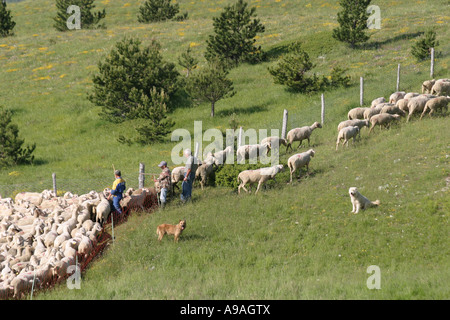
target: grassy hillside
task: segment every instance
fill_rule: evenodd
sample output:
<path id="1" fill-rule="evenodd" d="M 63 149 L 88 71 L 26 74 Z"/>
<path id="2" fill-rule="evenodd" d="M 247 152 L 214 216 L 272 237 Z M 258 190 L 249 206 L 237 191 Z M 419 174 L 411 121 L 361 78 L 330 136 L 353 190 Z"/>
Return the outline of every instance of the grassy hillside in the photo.
<path id="1" fill-rule="evenodd" d="M 388 97 L 395 90 L 397 63 L 402 65 L 401 90 L 419 92 L 422 81 L 429 78 L 429 62 L 417 63 L 410 54 L 410 46 L 426 27 L 436 27 L 439 43 L 435 78 L 448 77 L 449 47 L 447 1 L 380 1 L 382 29 L 370 31 L 373 36 L 365 48 L 353 50 L 331 38 L 331 31 L 336 25 L 337 1 L 262 0 L 250 1 L 267 30 L 257 41 L 269 53 L 270 61 L 256 65 L 243 65 L 231 71 L 237 95 L 216 104 L 216 117 L 210 118 L 207 103 L 187 108 L 180 106 L 170 114 L 177 127 L 193 130 L 194 121 L 203 120 L 203 128 L 229 128 L 230 115 L 234 112 L 243 128 L 281 129 L 282 110 L 289 110 L 289 129 L 320 120 L 320 94 L 308 96 L 292 93 L 274 83 L 267 69 L 284 51 L 290 41 L 301 40 L 321 74 L 328 74 L 333 66 L 347 67 L 354 86 L 325 93 L 327 109 L 324 128 L 315 130 L 312 141 L 317 154 L 311 163 L 312 175 L 290 186 L 287 171 L 277 178 L 278 182 L 258 195 L 237 195 L 235 190 L 220 188 L 194 189 L 194 203 L 181 207 L 176 201 L 164 212 L 134 217 L 116 229 L 117 242 L 83 275 L 82 290 L 69 290 L 64 286 L 37 297 L 52 299 L 145 299 L 410 299 L 449 298 L 448 227 L 449 198 L 445 180 L 449 176 L 448 155 L 450 134 L 446 117 L 413 121 L 368 137 L 365 130 L 358 146 L 335 152 L 336 127 L 350 109 L 359 105 L 359 77 L 364 75 L 366 104 L 378 96 Z M 137 23 L 136 14 L 141 1 L 97 1 L 97 9 L 107 9 L 106 29 L 59 33 L 52 28 L 55 11 L 53 1 L 44 0 L 8 4 L 17 24 L 14 37 L 0 39 L 0 103 L 14 111 L 14 119 L 27 143 L 36 143 L 36 165 L 19 166 L 0 171 L 0 194 L 25 190 L 40 191 L 51 186 L 51 173 L 56 172 L 60 189 L 81 192 L 102 188 L 112 183 L 112 164 L 121 169 L 130 186 L 137 186 L 138 162 L 145 162 L 148 171 L 157 171 L 156 164 L 169 157 L 173 142 L 142 147 L 121 145 L 116 140 L 119 134 L 133 134 L 132 123 L 113 125 L 98 118 L 99 109 L 86 99 L 97 64 L 124 35 L 136 35 L 146 44 L 154 37 L 161 43 L 163 57 L 174 62 L 189 45 L 204 64 L 205 41 L 212 30 L 212 17 L 218 15 L 224 5 L 234 1 L 179 1 L 181 10 L 189 12 L 189 20 L 145 25 Z M 181 218 L 187 218 L 187 228 L 177 245 L 167 240 L 158 245 L 155 233 L 157 224 L 177 222 Z M 381 207 L 353 216 L 347 190 L 356 185 L 367 197 L 381 200 Z M 382 290 L 368 290 L 366 268 L 371 265 L 381 266 Z M 289 158 L 282 151 L 281 163 Z"/>

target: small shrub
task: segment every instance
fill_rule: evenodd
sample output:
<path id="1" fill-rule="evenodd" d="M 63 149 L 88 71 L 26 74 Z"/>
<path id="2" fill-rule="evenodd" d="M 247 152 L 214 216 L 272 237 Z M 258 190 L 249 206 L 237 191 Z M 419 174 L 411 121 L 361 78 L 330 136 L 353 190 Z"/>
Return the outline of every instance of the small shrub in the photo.
<path id="1" fill-rule="evenodd" d="M 229 187 L 234 189 L 238 188 L 239 185 L 237 177 L 238 177 L 239 173 L 245 170 L 252 170 L 260 168 L 263 165 L 259 164 L 225 164 L 217 169 L 215 173 L 215 184 L 218 186 Z"/>
<path id="2" fill-rule="evenodd" d="M 171 4 L 171 0 L 147 0 L 139 9 L 138 21 L 142 23 L 146 23 L 162 21 L 169 20 L 175 17 L 179 11 L 179 3 Z M 183 20 L 188 17 L 186 12 L 183 15 L 176 17 L 177 21 Z"/>
<path id="3" fill-rule="evenodd" d="M 431 48 L 436 48 L 439 44 L 439 43 L 436 39 L 436 32 L 432 29 L 428 29 L 425 33 L 422 38 L 419 39 L 411 48 L 411 52 L 413 56 L 418 60 L 416 61 L 422 61 L 430 57 L 431 55 Z"/>
<path id="4" fill-rule="evenodd" d="M 67 12 L 67 8 L 71 5 L 76 5 L 80 7 L 81 23 L 81 28 L 86 29 L 105 28 L 105 24 L 100 24 L 100 21 L 106 17 L 106 11 L 104 8 L 102 11 L 92 12 L 95 7 L 94 2 L 96 0 L 56 0 L 57 15 L 54 19 L 55 22 L 54 27 L 59 31 L 68 31 L 67 25 L 67 21 L 71 14 Z"/>
<path id="5" fill-rule="evenodd" d="M 6 6 L 6 2 L 2 1 L 0 1 L 0 37 L 5 37 L 13 35 L 12 31 L 16 24 L 12 19 L 11 12 L 10 10 L 7 10 Z"/>

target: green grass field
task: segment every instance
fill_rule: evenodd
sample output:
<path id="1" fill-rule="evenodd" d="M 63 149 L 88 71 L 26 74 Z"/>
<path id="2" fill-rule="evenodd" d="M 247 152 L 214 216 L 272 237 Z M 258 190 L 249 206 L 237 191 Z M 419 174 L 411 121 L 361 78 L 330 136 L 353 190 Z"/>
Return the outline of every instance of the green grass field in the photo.
<path id="1" fill-rule="evenodd" d="M 387 98 L 395 91 L 397 64 L 401 64 L 401 90 L 419 92 L 423 81 L 429 79 L 429 61 L 417 63 L 409 52 L 417 35 L 428 27 L 435 27 L 440 45 L 437 49 L 435 78 L 448 78 L 449 50 L 448 16 L 444 13 L 449 1 L 378 1 L 382 19 L 381 30 L 370 30 L 371 38 L 364 49 L 351 49 L 331 37 L 339 8 L 338 1 L 258 0 L 250 2 L 267 29 L 257 41 L 269 55 L 270 61 L 255 65 L 243 64 L 230 72 L 237 94 L 216 104 L 216 116 L 211 120 L 209 104 L 176 108 L 170 115 L 177 127 L 193 131 L 194 121 L 203 121 L 203 128 L 229 128 L 230 116 L 234 111 L 242 128 L 281 129 L 283 109 L 289 110 L 288 129 L 320 122 L 320 93 L 309 96 L 290 92 L 274 83 L 267 69 L 285 50 L 290 41 L 301 40 L 320 74 L 328 74 L 333 66 L 347 67 L 353 85 L 349 88 L 325 92 L 326 112 L 324 127 L 313 132 L 312 141 L 316 154 L 310 165 L 311 175 L 288 186 L 289 174 L 286 170 L 259 195 L 237 195 L 236 190 L 220 187 L 194 188 L 192 203 L 180 207 L 176 198 L 164 212 L 136 215 L 115 229 L 116 241 L 82 276 L 81 290 L 68 290 L 64 283 L 53 290 L 33 296 L 39 299 L 444 299 L 450 298 L 449 227 L 450 198 L 448 189 L 450 134 L 447 117 L 401 122 L 386 132 L 377 130 L 370 136 L 363 130 L 361 143 L 335 152 L 336 127 L 350 109 L 359 105 L 359 76 L 365 78 L 365 104 L 380 96 Z M 203 64 L 207 37 L 212 31 L 212 20 L 229 1 L 178 1 L 181 11 L 189 11 L 189 20 L 139 25 L 136 16 L 141 1 L 96 1 L 97 9 L 106 8 L 106 30 L 83 30 L 61 33 L 52 28 L 55 5 L 49 0 L 25 1 L 8 5 L 16 22 L 15 36 L 0 39 L 0 104 L 13 110 L 14 118 L 27 144 L 36 143 L 36 163 L 31 166 L 17 166 L 0 171 L 0 194 L 51 188 L 51 174 L 56 173 L 60 190 L 86 192 L 112 185 L 112 164 L 123 171 L 129 187 L 136 187 L 139 162 L 145 163 L 147 172 L 158 172 L 157 164 L 163 159 L 168 160 L 174 142 L 143 146 L 117 143 L 118 134 L 133 134 L 133 122 L 114 125 L 98 117 L 101 108 L 92 105 L 86 97 L 99 60 L 106 56 L 115 43 L 127 35 L 137 36 L 145 44 L 155 37 L 161 44 L 164 58 L 175 63 L 180 53 L 190 45 Z M 177 244 L 167 239 L 158 244 L 155 231 L 158 224 L 175 222 L 184 217 L 188 226 Z M 379 199 L 382 206 L 353 215 L 347 188 L 356 185 L 370 200 Z M 366 285 L 369 275 L 366 271 L 373 264 L 381 269 L 381 290 L 369 290 Z M 285 164 L 288 157 L 282 148 L 280 163 Z"/>

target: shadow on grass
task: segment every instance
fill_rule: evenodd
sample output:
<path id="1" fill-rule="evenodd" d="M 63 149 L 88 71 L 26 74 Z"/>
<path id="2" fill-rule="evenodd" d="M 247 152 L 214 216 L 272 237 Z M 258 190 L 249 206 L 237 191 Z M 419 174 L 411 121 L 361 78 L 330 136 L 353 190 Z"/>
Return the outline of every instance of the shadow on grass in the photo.
<path id="1" fill-rule="evenodd" d="M 39 159 L 34 159 L 32 165 L 34 166 L 38 166 L 45 165 L 49 163 L 49 161 L 41 158 L 37 158 Z"/>
<path id="2" fill-rule="evenodd" d="M 250 106 L 252 107 L 235 108 L 228 110 L 221 110 L 217 112 L 216 111 L 216 116 L 221 117 L 226 117 L 230 116 L 234 113 L 237 115 L 244 115 L 255 114 L 253 113 L 268 111 L 268 110 L 267 106 Z"/>
<path id="3" fill-rule="evenodd" d="M 357 47 L 358 49 L 367 50 L 374 50 L 379 49 L 384 45 L 393 43 L 402 40 L 407 40 L 421 36 L 421 35 L 425 33 L 422 31 L 418 31 L 420 32 L 409 33 L 398 35 L 394 37 L 380 41 L 369 42 L 361 45 Z"/>

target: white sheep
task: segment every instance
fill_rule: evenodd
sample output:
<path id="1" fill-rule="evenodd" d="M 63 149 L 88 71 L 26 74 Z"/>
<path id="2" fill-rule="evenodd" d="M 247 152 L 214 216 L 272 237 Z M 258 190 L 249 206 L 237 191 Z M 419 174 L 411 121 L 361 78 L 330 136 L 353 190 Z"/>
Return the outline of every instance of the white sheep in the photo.
<path id="1" fill-rule="evenodd" d="M 348 120 L 360 119 L 364 119 L 364 112 L 369 109 L 371 109 L 372 108 L 364 107 L 356 107 L 358 108 L 354 108 L 349 111 L 347 116 L 348 118 Z"/>
<path id="2" fill-rule="evenodd" d="M 399 91 L 399 92 L 392 93 L 389 99 L 389 103 L 394 104 L 398 101 L 398 100 L 403 99 L 406 94 L 407 93 L 403 91 Z"/>
<path id="3" fill-rule="evenodd" d="M 402 110 L 397 106 L 393 104 L 388 104 L 382 107 L 380 114 L 381 113 L 397 114 L 401 116 L 405 116 L 406 114 L 406 112 Z"/>
<path id="4" fill-rule="evenodd" d="M 216 152 L 213 155 L 215 159 L 215 162 L 216 166 L 222 165 L 225 164 L 226 160 L 232 155 L 234 151 L 232 146 L 229 146 L 224 149 L 224 150 Z"/>
<path id="5" fill-rule="evenodd" d="M 375 115 L 380 113 L 382 109 L 385 104 L 386 103 L 382 103 L 373 108 L 367 108 L 364 112 L 363 116 L 365 120 L 370 120 L 371 117 Z"/>
<path id="6" fill-rule="evenodd" d="M 384 97 L 380 97 L 375 99 L 371 102 L 371 107 L 369 108 L 373 108 L 377 105 L 381 103 L 387 102 L 386 101 Z"/>
<path id="7" fill-rule="evenodd" d="M 407 121 L 408 123 L 411 117 L 414 113 L 422 113 L 425 106 L 427 102 L 435 96 L 421 95 L 420 95 L 409 100 L 408 105 L 408 115 L 406 123 Z"/>
<path id="8" fill-rule="evenodd" d="M 430 93 L 433 95 L 441 96 L 445 96 L 450 95 L 450 79 L 448 82 L 447 80 L 449 79 L 440 79 L 436 81 L 436 82 L 433 86 Z"/>
<path id="9" fill-rule="evenodd" d="M 267 148 L 266 155 L 268 154 L 270 150 L 274 149 L 276 153 L 277 151 L 278 153 L 280 145 L 288 146 L 287 145 L 287 140 L 279 137 L 277 136 L 270 136 L 265 138 L 259 143 L 262 145 L 267 145 Z"/>
<path id="10" fill-rule="evenodd" d="M 350 127 L 345 127 L 340 130 L 338 134 L 336 145 L 336 150 L 338 150 L 338 146 L 341 140 L 343 140 L 342 146 L 347 145 L 348 147 L 348 142 L 352 137 L 353 139 L 353 143 L 354 143 L 360 131 L 359 127 L 357 126 L 354 126 Z"/>
<path id="11" fill-rule="evenodd" d="M 211 176 L 214 171 L 214 169 L 215 163 L 205 162 L 197 168 L 195 175 L 195 180 L 200 181 L 201 189 L 203 190 L 205 185 L 206 185 L 207 180 L 210 179 Z"/>
<path id="12" fill-rule="evenodd" d="M 267 151 L 268 147 L 267 145 L 255 144 L 251 145 L 244 145 L 239 147 L 236 152 L 237 162 L 237 163 L 241 164 L 245 162 L 246 159 L 253 160 L 257 160 L 258 157 L 265 156 Z"/>
<path id="13" fill-rule="evenodd" d="M 369 121 L 368 119 L 364 120 L 356 119 L 354 120 L 347 120 L 340 122 L 337 129 L 338 133 L 343 128 L 353 126 L 357 126 L 360 130 L 364 127 L 369 127 L 370 122 Z"/>
<path id="14" fill-rule="evenodd" d="M 288 166 L 290 170 L 290 183 L 292 183 L 292 177 L 296 170 L 299 170 L 299 174 L 298 179 L 300 179 L 301 168 L 306 165 L 307 171 L 308 174 L 309 170 L 309 163 L 311 159 L 311 158 L 315 156 L 315 150 L 311 149 L 307 151 L 302 153 L 296 154 L 290 157 L 287 162 Z"/>
<path id="15" fill-rule="evenodd" d="M 262 168 L 254 170 L 246 170 L 239 173 L 237 180 L 240 184 L 238 188 L 238 194 L 240 194 L 240 189 L 243 188 L 247 192 L 249 192 L 245 187 L 246 184 L 252 185 L 253 184 L 258 183 L 258 186 L 255 195 L 257 194 L 259 190 L 261 185 L 265 183 L 270 179 L 274 179 L 277 174 L 283 170 L 283 165 L 276 165 L 272 167 Z"/>
<path id="16" fill-rule="evenodd" d="M 96 222 L 100 222 L 102 224 L 106 222 L 108 217 L 111 212 L 111 205 L 109 201 L 107 200 L 103 194 L 100 195 L 101 200 L 99 204 L 95 207 L 95 211 L 94 212 L 96 215 Z"/>
<path id="17" fill-rule="evenodd" d="M 407 93 L 404 97 L 404 99 L 411 99 L 420 95 L 419 93 L 414 92 L 411 92 Z"/>
<path id="18" fill-rule="evenodd" d="M 433 79 L 431 80 L 427 80 L 422 83 L 422 94 L 429 93 L 431 93 L 431 90 L 436 81 L 437 80 Z"/>
<path id="19" fill-rule="evenodd" d="M 177 182 L 183 181 L 186 173 L 185 171 L 185 167 L 184 166 L 180 166 L 175 168 L 174 168 L 171 173 L 171 177 L 172 183 L 173 192 L 175 191 L 175 187 L 177 187 L 179 190 L 180 188 L 177 184 L 179 183 Z"/>
<path id="20" fill-rule="evenodd" d="M 396 104 L 395 104 L 398 108 L 406 113 L 407 112 L 409 112 L 407 105 L 408 105 L 409 99 L 404 99 L 406 98 L 398 100 Z"/>
<path id="21" fill-rule="evenodd" d="M 376 125 L 380 125 L 380 130 L 383 125 L 387 129 L 389 127 L 391 122 L 399 119 L 400 117 L 399 115 L 395 114 L 392 115 L 387 113 L 382 113 L 384 114 L 380 114 L 373 116 L 370 120 L 371 124 L 371 128 L 369 130 L 369 134 L 370 134 Z"/>
<path id="22" fill-rule="evenodd" d="M 17 203 L 20 201 L 26 201 L 36 206 L 39 206 L 43 200 L 43 197 L 41 193 L 27 192 L 21 192 L 16 195 L 14 200 L 16 204 Z"/>
<path id="23" fill-rule="evenodd" d="M 290 130 L 287 135 L 287 141 L 286 154 L 288 150 L 290 147 L 293 151 L 292 144 L 295 140 L 300 142 L 297 148 L 298 149 L 299 149 L 301 145 L 303 140 L 308 140 L 308 148 L 310 145 L 310 137 L 313 131 L 318 128 L 322 128 L 322 124 L 318 122 L 314 122 L 311 126 L 306 126 Z"/>
<path id="24" fill-rule="evenodd" d="M 450 101 L 450 97 L 446 97 L 442 96 L 443 97 L 439 97 L 431 99 L 426 103 L 423 111 L 420 118 L 421 120 L 428 111 L 430 117 L 436 111 L 441 109 L 445 112 L 447 112 L 448 108 L 448 104 Z"/>

